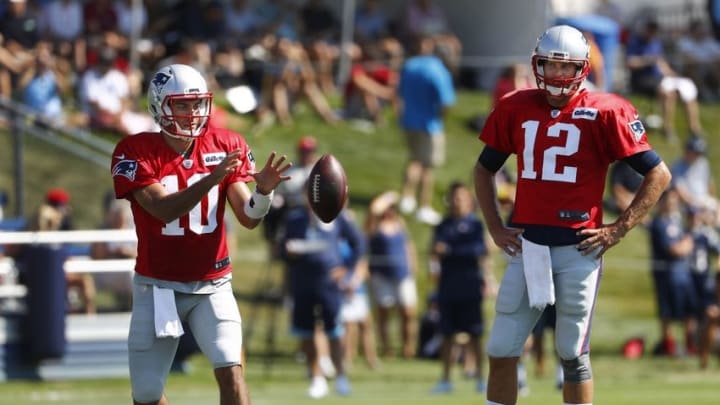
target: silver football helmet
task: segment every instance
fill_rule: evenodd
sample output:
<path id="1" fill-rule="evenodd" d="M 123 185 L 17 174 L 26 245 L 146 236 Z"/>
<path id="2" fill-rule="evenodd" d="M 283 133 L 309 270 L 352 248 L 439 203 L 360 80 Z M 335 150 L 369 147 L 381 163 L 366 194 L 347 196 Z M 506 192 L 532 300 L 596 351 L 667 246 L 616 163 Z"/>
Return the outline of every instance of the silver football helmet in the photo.
<path id="1" fill-rule="evenodd" d="M 590 67 L 589 58 L 590 47 L 588 41 L 579 30 L 567 25 L 558 25 L 547 29 L 538 39 L 532 58 L 532 66 L 537 85 L 541 89 L 556 97 L 570 96 L 576 92 L 588 75 Z M 547 61 L 566 62 L 576 63 L 577 67 L 575 76 L 570 78 L 546 78 L 544 72 L 544 65 Z"/>
<path id="2" fill-rule="evenodd" d="M 207 130 L 212 101 L 212 94 L 208 90 L 206 82 L 202 75 L 195 69 L 189 66 L 181 64 L 173 64 L 162 68 L 154 74 L 150 82 L 148 90 L 148 109 L 157 124 L 161 127 L 162 131 L 173 137 L 182 138 L 192 138 L 202 136 Z"/>

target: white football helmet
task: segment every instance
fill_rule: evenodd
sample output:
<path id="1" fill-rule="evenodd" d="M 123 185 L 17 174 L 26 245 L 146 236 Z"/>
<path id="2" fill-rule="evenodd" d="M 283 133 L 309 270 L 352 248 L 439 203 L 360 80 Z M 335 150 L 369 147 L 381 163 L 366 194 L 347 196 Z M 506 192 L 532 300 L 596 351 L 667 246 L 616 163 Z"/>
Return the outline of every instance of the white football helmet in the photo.
<path id="1" fill-rule="evenodd" d="M 589 60 L 589 43 L 580 31 L 568 25 L 558 25 L 547 29 L 538 39 L 532 58 L 532 66 L 538 87 L 545 90 L 552 96 L 559 97 L 570 96 L 576 92 L 588 75 L 590 67 Z M 544 65 L 546 61 L 569 62 L 577 64 L 576 76 L 569 78 L 559 78 L 549 79 L 544 76 Z"/>
<path id="2" fill-rule="evenodd" d="M 212 93 L 208 91 L 206 82 L 202 75 L 195 69 L 189 66 L 181 64 L 173 64 L 162 68 L 154 74 L 149 84 L 148 93 L 148 109 L 157 124 L 161 127 L 162 131 L 173 137 L 180 138 L 192 138 L 202 136 L 207 130 L 212 101 Z M 184 111 L 177 111 L 173 104 L 179 101 L 187 102 L 194 105 Z"/>

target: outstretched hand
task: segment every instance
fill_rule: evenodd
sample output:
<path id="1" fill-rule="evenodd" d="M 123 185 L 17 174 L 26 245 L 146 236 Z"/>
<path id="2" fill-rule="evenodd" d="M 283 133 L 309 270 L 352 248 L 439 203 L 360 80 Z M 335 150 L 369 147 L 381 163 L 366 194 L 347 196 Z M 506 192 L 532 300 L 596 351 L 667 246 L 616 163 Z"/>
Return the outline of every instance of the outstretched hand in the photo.
<path id="1" fill-rule="evenodd" d="M 283 174 L 292 166 L 291 162 L 284 163 L 287 159 L 285 155 L 283 155 L 276 160 L 276 152 L 272 151 L 265 164 L 261 170 L 252 172 L 250 174 L 254 179 L 256 183 L 256 188 L 257 192 L 266 195 L 271 192 L 282 182 L 290 179 L 291 177 Z"/>

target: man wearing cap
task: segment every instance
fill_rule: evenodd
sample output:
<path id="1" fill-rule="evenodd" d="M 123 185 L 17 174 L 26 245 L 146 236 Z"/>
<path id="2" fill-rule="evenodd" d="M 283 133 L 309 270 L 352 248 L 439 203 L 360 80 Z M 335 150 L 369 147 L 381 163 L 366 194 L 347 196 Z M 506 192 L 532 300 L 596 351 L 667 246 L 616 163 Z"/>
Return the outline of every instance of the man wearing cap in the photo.
<path id="1" fill-rule="evenodd" d="M 715 201 L 715 186 L 708 160 L 705 155 L 707 150 L 707 141 L 701 138 L 692 136 L 685 144 L 685 150 L 682 157 L 675 162 L 671 167 L 671 171 L 673 178 L 673 185 L 676 189 L 682 201 L 690 207 L 700 208 L 711 202 Z"/>
<path id="2" fill-rule="evenodd" d="M 69 230 L 73 229 L 71 214 L 70 200 L 70 196 L 68 192 L 61 188 L 51 188 L 46 194 L 46 203 L 56 209 L 62 216 L 61 222 L 59 226 L 58 230 Z"/>

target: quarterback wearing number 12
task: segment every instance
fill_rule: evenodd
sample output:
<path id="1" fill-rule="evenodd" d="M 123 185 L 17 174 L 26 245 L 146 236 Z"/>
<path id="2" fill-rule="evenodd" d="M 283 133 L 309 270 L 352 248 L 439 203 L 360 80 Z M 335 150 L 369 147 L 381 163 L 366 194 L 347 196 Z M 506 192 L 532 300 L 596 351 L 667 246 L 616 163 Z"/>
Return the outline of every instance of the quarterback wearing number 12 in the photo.
<path id="1" fill-rule="evenodd" d="M 128 340 L 130 379 L 134 404 L 169 405 L 164 386 L 183 330 L 182 321 L 189 326 L 200 348 L 212 364 L 219 388 L 221 405 L 250 404 L 242 368 L 242 337 L 241 318 L 230 283 L 232 271 L 226 240 L 224 214 L 227 201 L 239 223 L 249 229 L 255 228 L 269 210 L 274 189 L 289 177 L 283 173 L 292 165 L 272 152 L 261 170 L 257 171 L 251 151 L 242 136 L 228 130 L 214 127 L 209 123 L 212 99 L 204 78 L 190 66 L 175 64 L 161 68 L 151 79 L 148 91 L 148 107 L 161 131 L 141 133 L 121 139 L 114 150 L 111 167 L 116 198 L 127 198 L 131 203 L 138 240 L 138 250 L 133 289 L 133 306 Z M 255 182 L 254 192 L 249 189 L 248 182 Z"/>
<path id="2" fill-rule="evenodd" d="M 557 312 L 556 345 L 564 371 L 563 404 L 591 404 L 593 400 L 593 384 L 589 353 L 590 326 L 601 272 L 601 257 L 647 214 L 670 182 L 671 177 L 666 165 L 648 143 L 647 136 L 636 110 L 627 100 L 613 94 L 590 92 L 581 87 L 589 72 L 589 45 L 583 34 L 574 28 L 560 25 L 549 28 L 539 37 L 531 61 L 538 88 L 515 91 L 502 98 L 489 116 L 480 136 L 485 145 L 475 167 L 475 185 L 477 198 L 493 241 L 510 257 L 497 297 L 496 315 L 487 348 L 490 364 L 487 398 L 488 405 L 511 405 L 517 402 L 517 361 L 527 337 L 546 305 L 555 303 Z M 644 176 L 643 183 L 629 207 L 612 223 L 604 224 L 601 205 L 607 170 L 612 161 L 623 160 Z M 494 186 L 494 175 L 512 153 L 517 155 L 517 187 L 514 211 L 509 225 L 504 224 L 498 212 L 497 197 Z"/>

